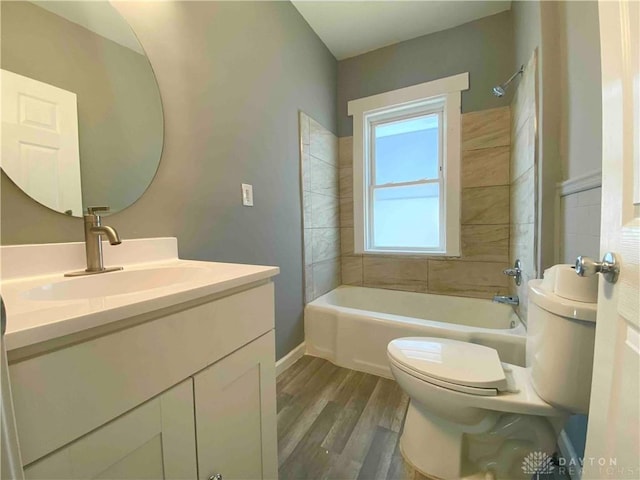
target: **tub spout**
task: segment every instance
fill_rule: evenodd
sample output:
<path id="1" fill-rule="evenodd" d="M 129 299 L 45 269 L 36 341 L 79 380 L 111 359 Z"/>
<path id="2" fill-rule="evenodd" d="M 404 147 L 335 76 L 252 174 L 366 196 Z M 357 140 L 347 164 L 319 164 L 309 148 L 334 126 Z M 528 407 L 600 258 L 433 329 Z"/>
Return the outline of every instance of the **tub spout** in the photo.
<path id="1" fill-rule="evenodd" d="M 519 305 L 519 300 L 518 296 L 517 296 L 495 295 L 493 298 L 493 302 L 516 306 Z"/>

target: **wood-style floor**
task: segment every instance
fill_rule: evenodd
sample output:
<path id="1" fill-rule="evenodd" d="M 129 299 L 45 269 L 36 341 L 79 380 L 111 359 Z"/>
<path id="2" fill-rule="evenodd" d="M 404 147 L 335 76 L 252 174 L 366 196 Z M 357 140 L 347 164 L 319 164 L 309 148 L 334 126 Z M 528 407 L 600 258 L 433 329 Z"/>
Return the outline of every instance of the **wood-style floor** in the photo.
<path id="1" fill-rule="evenodd" d="M 399 451 L 398 440 L 409 399 L 394 381 L 372 375 L 338 367 L 323 359 L 305 356 L 278 377 L 277 386 L 279 476 L 280 480 L 305 479 L 329 479 L 333 480 L 366 479 L 385 479 L 424 480 L 425 478 L 405 463 Z"/>

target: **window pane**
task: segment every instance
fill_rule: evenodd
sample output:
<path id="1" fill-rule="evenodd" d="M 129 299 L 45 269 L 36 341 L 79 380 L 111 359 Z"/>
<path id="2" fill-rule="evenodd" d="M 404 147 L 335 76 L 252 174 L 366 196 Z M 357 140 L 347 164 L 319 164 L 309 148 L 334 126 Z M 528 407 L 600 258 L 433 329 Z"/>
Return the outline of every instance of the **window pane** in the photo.
<path id="1" fill-rule="evenodd" d="M 374 189 L 373 208 L 373 248 L 396 247 L 404 247 L 421 248 L 438 247 L 440 243 L 439 208 L 439 183 L 423 185 Z"/>
<path id="2" fill-rule="evenodd" d="M 429 114 L 429 115 L 393 122 L 375 125 L 374 129 L 375 149 L 375 185 L 413 181 L 429 178 L 438 178 L 439 162 L 439 114 Z"/>

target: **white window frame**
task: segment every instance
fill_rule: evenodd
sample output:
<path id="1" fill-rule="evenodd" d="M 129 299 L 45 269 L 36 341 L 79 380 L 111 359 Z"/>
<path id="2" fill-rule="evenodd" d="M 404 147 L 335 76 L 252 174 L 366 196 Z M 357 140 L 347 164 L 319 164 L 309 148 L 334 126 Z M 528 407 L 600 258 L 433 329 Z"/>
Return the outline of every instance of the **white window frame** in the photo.
<path id="1" fill-rule="evenodd" d="M 469 89 L 469 76 L 468 72 L 348 102 L 348 114 L 353 117 L 353 165 L 354 251 L 359 254 L 387 254 L 443 256 L 460 256 L 460 204 L 461 190 L 460 185 L 461 141 L 461 91 Z M 374 248 L 371 244 L 370 197 L 371 159 L 370 150 L 372 125 L 377 121 L 392 117 L 402 118 L 429 111 L 429 106 L 445 104 L 442 109 L 442 126 L 440 130 L 444 136 L 442 143 L 440 182 L 441 189 L 440 198 L 441 218 L 444 222 L 440 229 L 440 248 Z"/>

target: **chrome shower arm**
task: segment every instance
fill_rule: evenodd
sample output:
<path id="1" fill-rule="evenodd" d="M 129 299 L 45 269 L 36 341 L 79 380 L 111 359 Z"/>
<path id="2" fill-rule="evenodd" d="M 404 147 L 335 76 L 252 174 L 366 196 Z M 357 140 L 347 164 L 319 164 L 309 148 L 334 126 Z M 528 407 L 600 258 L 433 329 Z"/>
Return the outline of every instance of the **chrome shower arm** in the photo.
<path id="1" fill-rule="evenodd" d="M 519 75 L 524 73 L 524 65 L 521 65 L 520 69 L 511 76 L 506 82 L 501 85 L 504 87 L 505 87 L 509 84 Z"/>

